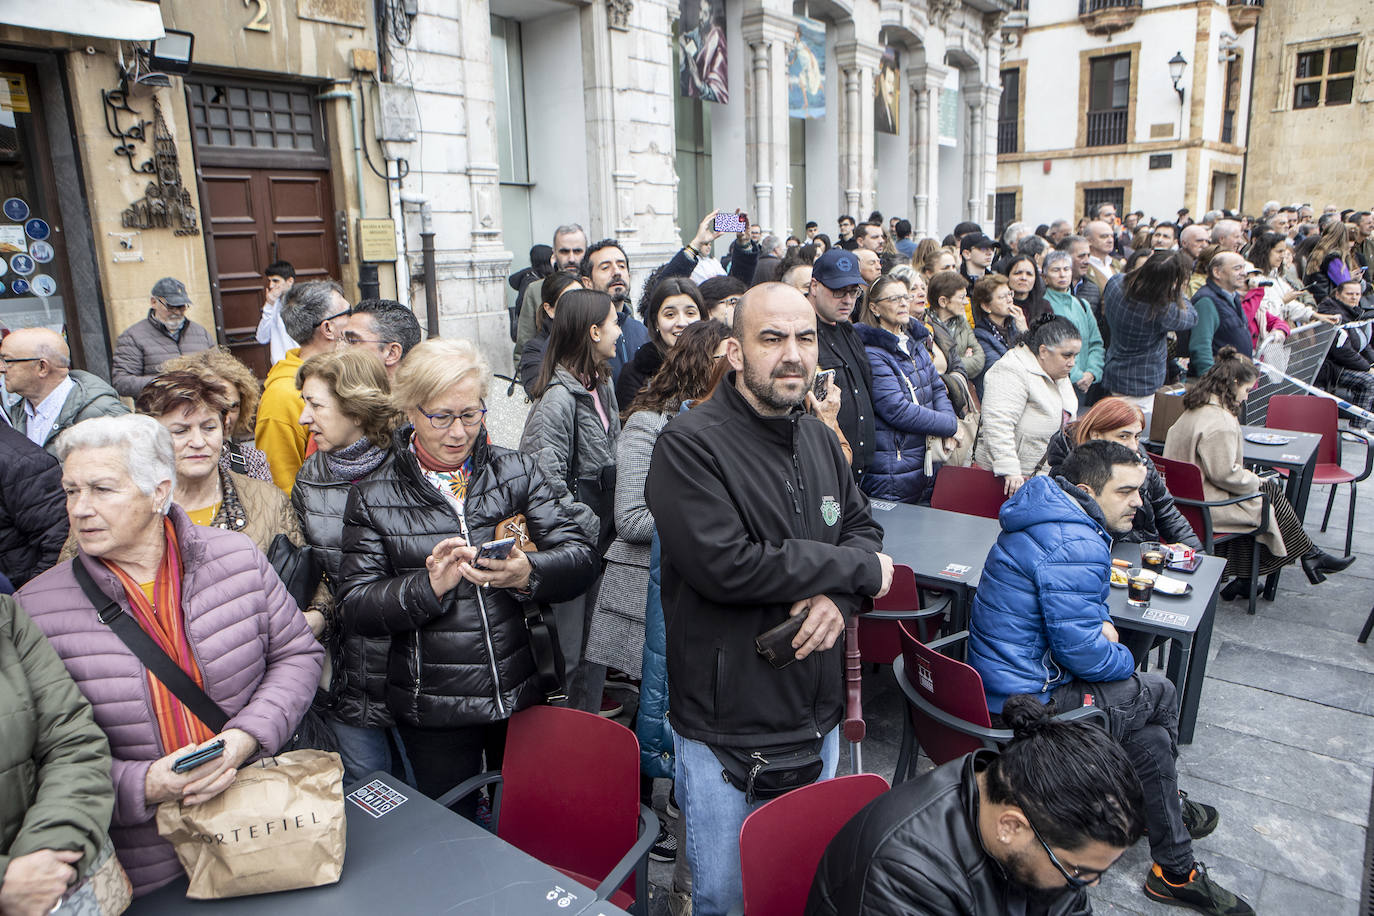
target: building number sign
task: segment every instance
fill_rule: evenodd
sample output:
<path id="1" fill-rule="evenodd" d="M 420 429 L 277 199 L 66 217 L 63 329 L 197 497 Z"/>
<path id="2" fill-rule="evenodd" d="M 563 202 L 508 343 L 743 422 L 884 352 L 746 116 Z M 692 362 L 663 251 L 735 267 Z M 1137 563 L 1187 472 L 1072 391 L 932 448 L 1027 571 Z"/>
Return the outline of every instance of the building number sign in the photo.
<path id="1" fill-rule="evenodd" d="M 271 23 L 267 20 L 270 10 L 270 0 L 243 0 L 244 7 L 257 7 L 257 14 L 243 27 L 246 31 L 271 32 Z"/>

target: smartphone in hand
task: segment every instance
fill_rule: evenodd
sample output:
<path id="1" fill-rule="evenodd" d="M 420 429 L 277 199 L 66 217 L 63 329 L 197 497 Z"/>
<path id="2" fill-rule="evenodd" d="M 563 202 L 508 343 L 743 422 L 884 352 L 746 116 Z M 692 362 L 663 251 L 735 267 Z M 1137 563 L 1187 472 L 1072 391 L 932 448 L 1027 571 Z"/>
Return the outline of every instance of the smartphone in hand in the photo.
<path id="1" fill-rule="evenodd" d="M 732 232 L 737 233 L 746 231 L 748 227 L 746 220 L 740 214 L 733 212 L 719 212 L 713 219 L 713 231 L 720 233 L 727 233 Z"/>
<path id="2" fill-rule="evenodd" d="M 222 738 L 176 759 L 173 763 L 171 768 L 174 773 L 183 774 L 223 755 L 225 748 L 225 743 Z"/>
<path id="3" fill-rule="evenodd" d="M 813 389 L 812 393 L 818 402 L 823 402 L 828 398 L 831 384 L 835 375 L 835 369 L 829 369 L 825 370 L 818 370 L 815 375 L 813 383 Z"/>
<path id="4" fill-rule="evenodd" d="M 479 549 L 473 563 L 475 567 L 485 569 L 487 565 L 482 561 L 491 559 L 502 560 L 508 559 L 516 541 L 514 537 L 485 542 Z"/>

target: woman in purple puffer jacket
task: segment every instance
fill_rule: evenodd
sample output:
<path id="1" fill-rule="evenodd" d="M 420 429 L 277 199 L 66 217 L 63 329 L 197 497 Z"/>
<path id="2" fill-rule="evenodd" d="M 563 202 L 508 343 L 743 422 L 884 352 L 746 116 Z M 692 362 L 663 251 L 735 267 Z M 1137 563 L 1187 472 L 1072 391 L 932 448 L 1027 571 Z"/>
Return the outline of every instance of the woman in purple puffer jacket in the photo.
<path id="1" fill-rule="evenodd" d="M 80 546 L 79 555 L 32 580 L 15 597 L 45 635 L 94 709 L 95 721 L 110 741 L 116 801 L 110 835 L 138 896 L 180 877 L 182 870 L 170 844 L 159 838 L 154 821 L 158 803 L 178 799 L 191 805 L 206 801 L 228 788 L 242 763 L 278 751 L 289 738 L 313 699 L 324 656 L 302 614 L 261 551 L 242 533 L 196 526 L 173 500 L 175 465 L 172 434 L 149 416 L 127 416 L 84 421 L 63 433 L 58 445 L 69 519 Z M 222 733 L 214 734 L 151 675 L 111 629 L 101 622 L 72 570 L 79 562 L 106 596 L 116 601 L 230 718 Z M 226 742 L 223 755 L 185 774 L 172 773 L 171 761 L 218 738 Z"/>

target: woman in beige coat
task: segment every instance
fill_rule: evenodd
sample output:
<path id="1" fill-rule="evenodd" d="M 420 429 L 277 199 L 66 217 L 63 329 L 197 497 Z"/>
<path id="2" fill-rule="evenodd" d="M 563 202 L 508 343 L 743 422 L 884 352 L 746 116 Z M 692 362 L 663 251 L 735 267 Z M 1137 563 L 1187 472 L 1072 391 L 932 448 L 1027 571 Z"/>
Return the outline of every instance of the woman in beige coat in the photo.
<path id="1" fill-rule="evenodd" d="M 1017 346 L 986 370 L 983 383 L 982 424 L 974 455 L 975 463 L 1003 478 L 1005 493 L 1009 498 L 1031 477 L 1043 470 L 1049 439 L 1077 414 L 1078 398 L 1069 376 L 1082 345 L 1080 333 L 1070 320 L 1049 313 L 1033 324 Z"/>
<path id="2" fill-rule="evenodd" d="M 1324 580 L 1324 573 L 1343 570 L 1353 563 L 1355 557 L 1334 558 L 1314 546 L 1276 479 L 1264 479 L 1243 465 L 1243 437 L 1237 413 L 1260 375 L 1252 360 L 1228 346 L 1220 350 L 1212 367 L 1184 394 L 1185 411 L 1168 432 L 1163 457 L 1197 465 L 1202 471 L 1205 498 L 1211 502 L 1264 491 L 1269 494 L 1270 514 L 1265 530 L 1256 537 L 1261 547 L 1260 574 L 1265 576 L 1299 559 L 1310 581 L 1316 584 Z M 1249 594 L 1249 580 L 1238 577 L 1251 570 L 1251 542 L 1247 539 L 1235 539 L 1216 545 L 1216 554 L 1227 559 L 1226 575 L 1237 577 L 1221 594 L 1227 601 Z M 1211 510 L 1215 531 L 1223 533 L 1249 533 L 1260 523 L 1261 500 L 1255 499 Z"/>

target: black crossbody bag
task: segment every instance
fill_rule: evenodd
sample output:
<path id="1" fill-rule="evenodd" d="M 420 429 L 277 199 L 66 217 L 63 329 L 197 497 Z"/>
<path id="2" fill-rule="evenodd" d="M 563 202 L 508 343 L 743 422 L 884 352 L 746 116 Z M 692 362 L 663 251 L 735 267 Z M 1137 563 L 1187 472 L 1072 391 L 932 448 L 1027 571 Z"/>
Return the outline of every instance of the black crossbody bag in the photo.
<path id="1" fill-rule="evenodd" d="M 97 615 L 139 660 L 187 709 L 216 734 L 223 732 L 230 718 L 147 633 L 116 601 L 103 593 L 78 556 L 72 563 L 73 573 L 85 596 L 97 610 Z M 306 711 L 291 737 L 278 753 L 306 748 L 337 752 L 337 742 L 332 730 L 318 712 L 311 708 Z"/>
<path id="2" fill-rule="evenodd" d="M 825 738 L 817 738 L 806 742 L 762 748 L 748 748 L 709 746 L 722 767 L 722 778 L 745 794 L 746 803 L 751 804 L 776 798 L 790 791 L 813 783 L 821 776 L 824 766 L 820 753 Z"/>

